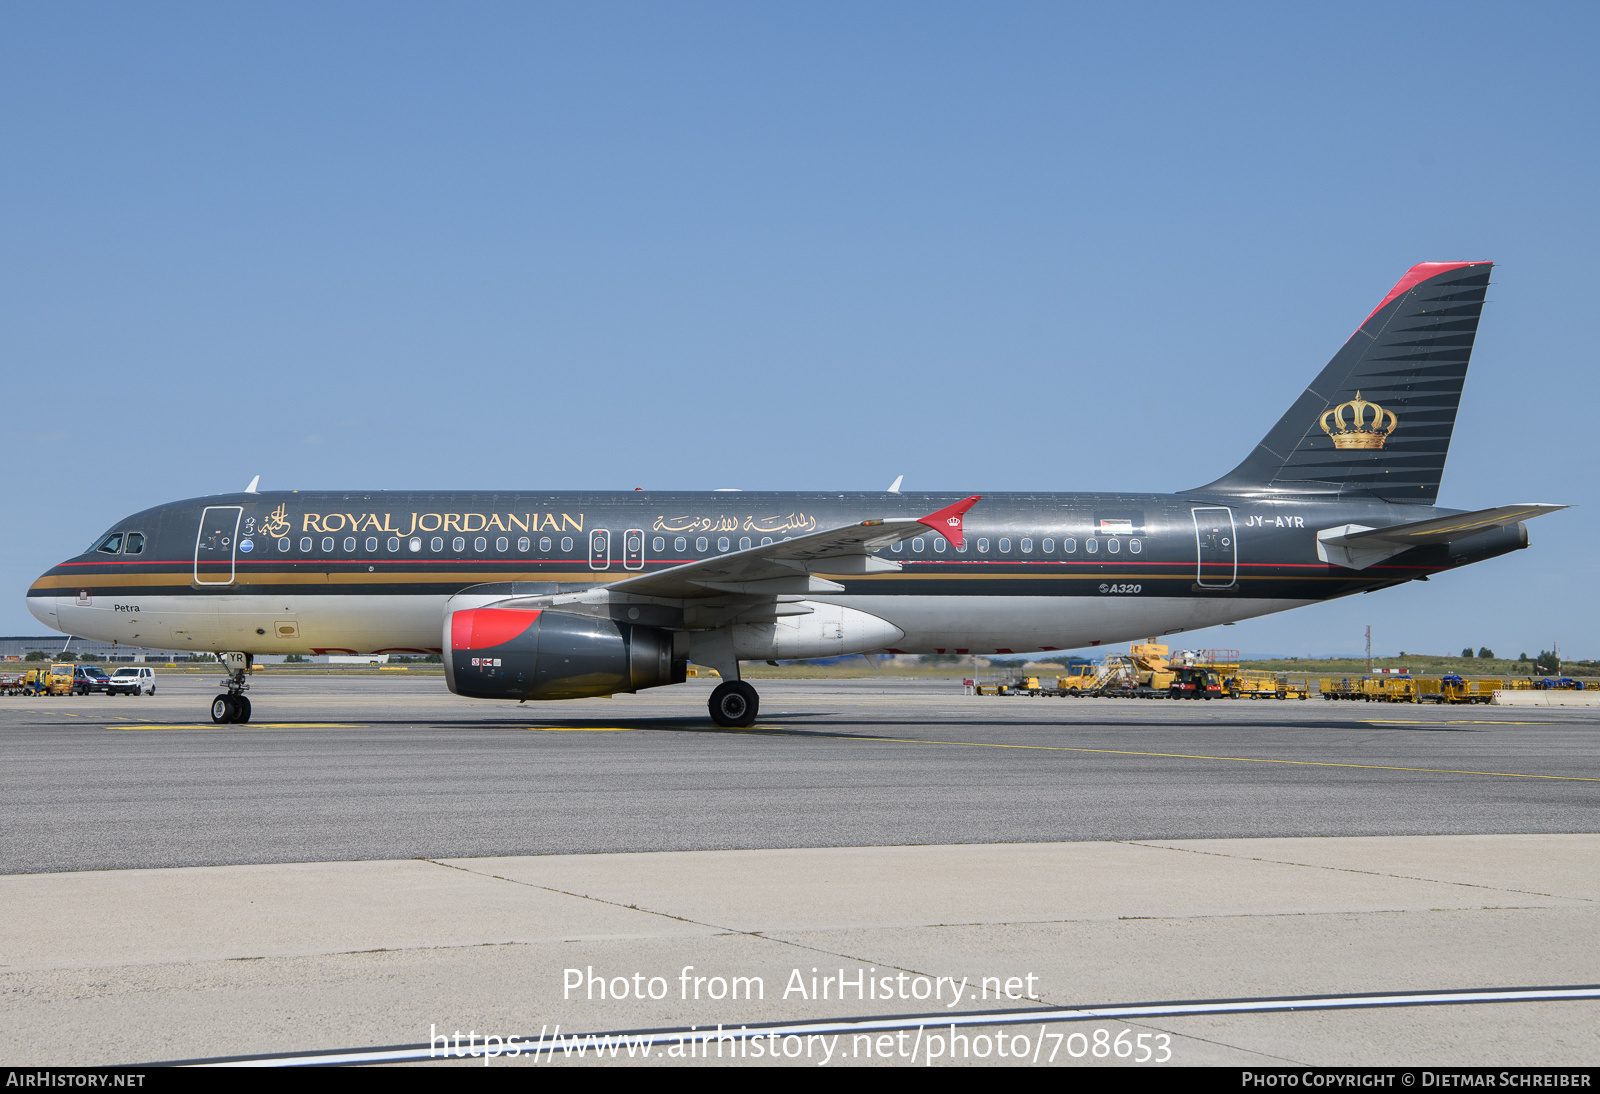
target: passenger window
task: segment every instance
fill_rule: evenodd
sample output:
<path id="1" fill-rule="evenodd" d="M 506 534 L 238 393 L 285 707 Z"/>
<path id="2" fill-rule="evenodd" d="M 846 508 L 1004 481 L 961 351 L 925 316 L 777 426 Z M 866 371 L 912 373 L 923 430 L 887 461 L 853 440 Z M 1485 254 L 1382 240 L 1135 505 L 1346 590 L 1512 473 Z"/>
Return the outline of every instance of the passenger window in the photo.
<path id="1" fill-rule="evenodd" d="M 541 553 L 546 554 L 550 553 L 552 549 L 552 541 L 550 537 L 541 537 L 539 544 L 539 549 Z"/>
<path id="2" fill-rule="evenodd" d="M 420 537 L 412 537 L 409 541 L 408 548 L 412 553 L 420 552 L 422 548 L 422 542 Z"/>
<path id="3" fill-rule="evenodd" d="M 525 554 L 529 552 L 531 545 L 531 539 L 528 537 L 519 537 L 517 544 L 518 553 Z"/>
<path id="4" fill-rule="evenodd" d="M 998 542 L 998 549 L 999 553 L 1009 553 L 1011 546 L 1011 542 L 1009 538 L 1001 538 Z"/>
<path id="5" fill-rule="evenodd" d="M 655 537 L 652 542 L 652 550 L 658 554 L 665 552 L 665 537 Z"/>
<path id="6" fill-rule="evenodd" d="M 925 549 L 925 544 L 923 538 L 918 537 L 912 540 L 912 550 L 917 553 L 924 553 Z"/>
<path id="7" fill-rule="evenodd" d="M 1131 553 L 1140 553 L 1142 548 L 1141 541 L 1136 538 L 1129 540 L 1129 548 Z"/>
<path id="8" fill-rule="evenodd" d="M 904 548 L 904 544 L 902 541 L 898 541 L 891 545 L 891 550 L 896 553 L 902 552 Z"/>
<path id="9" fill-rule="evenodd" d="M 563 537 L 560 542 L 562 552 L 569 553 L 573 551 L 574 547 L 574 540 L 570 537 Z"/>
<path id="10" fill-rule="evenodd" d="M 1047 538 L 1042 541 L 1041 547 L 1042 553 L 1053 553 L 1055 548 L 1054 540 Z"/>
<path id="11" fill-rule="evenodd" d="M 452 538 L 452 551 L 457 554 L 464 553 L 465 549 L 465 538 L 457 536 Z"/>
<path id="12" fill-rule="evenodd" d="M 321 547 L 324 554 L 333 554 L 335 547 L 335 540 L 331 537 L 325 537 L 322 541 Z"/>
<path id="13" fill-rule="evenodd" d="M 357 542 L 355 537 L 346 537 L 344 541 L 344 550 L 348 553 L 353 553 L 356 549 Z"/>
<path id="14" fill-rule="evenodd" d="M 400 541 L 398 537 L 391 536 L 388 540 L 386 545 L 389 552 L 394 553 L 400 551 Z"/>
<path id="15" fill-rule="evenodd" d="M 475 537 L 474 544 L 474 552 L 481 554 L 487 552 L 487 537 Z"/>
<path id="16" fill-rule="evenodd" d="M 699 552 L 705 552 L 709 550 L 709 539 L 706 537 L 698 537 L 696 540 L 696 550 Z"/>
<path id="17" fill-rule="evenodd" d="M 140 533 L 135 532 L 133 533 L 128 533 L 124 547 L 124 553 L 132 555 L 141 553 L 144 545 L 144 536 Z"/>
<path id="18" fill-rule="evenodd" d="M 1119 553 L 1121 546 L 1119 540 L 1114 537 L 1110 537 L 1107 542 L 1107 550 L 1111 553 Z"/>
<path id="19" fill-rule="evenodd" d="M 726 552 L 730 549 L 731 543 L 729 537 L 720 537 L 717 541 L 717 548 L 719 552 Z"/>
<path id="20" fill-rule="evenodd" d="M 761 545 L 764 546 L 771 545 L 773 541 L 770 537 L 764 537 L 761 541 Z"/>
<path id="21" fill-rule="evenodd" d="M 291 540 L 287 537 L 277 539 L 277 549 L 281 552 L 289 552 L 291 545 Z"/>
<path id="22" fill-rule="evenodd" d="M 977 549 L 979 553 L 988 553 L 989 549 L 989 542 L 987 538 L 981 538 L 977 540 Z"/>
<path id="23" fill-rule="evenodd" d="M 120 552 L 123 537 L 121 533 L 114 533 L 106 537 L 96 549 L 100 552 L 110 554 L 116 554 Z"/>
<path id="24" fill-rule="evenodd" d="M 442 537 L 432 537 L 430 544 L 431 550 L 435 552 L 442 552 L 444 547 L 444 541 Z"/>
<path id="25" fill-rule="evenodd" d="M 509 550 L 509 539 L 506 537 L 498 537 L 496 541 L 496 550 L 503 553 Z"/>
<path id="26" fill-rule="evenodd" d="M 1022 538 L 1019 543 L 1020 549 L 1022 553 L 1032 553 L 1033 549 L 1033 541 L 1029 538 Z"/>
<path id="27" fill-rule="evenodd" d="M 302 552 L 309 553 L 313 550 L 313 541 L 311 537 L 303 537 L 300 542 L 300 549 Z"/>
<path id="28" fill-rule="evenodd" d="M 1063 551 L 1068 554 L 1075 553 L 1076 549 L 1076 543 L 1075 539 L 1070 537 L 1063 540 Z"/>
<path id="29" fill-rule="evenodd" d="M 378 549 L 378 539 L 375 537 L 368 537 L 366 541 L 365 548 L 368 553 L 376 553 Z"/>
<path id="30" fill-rule="evenodd" d="M 675 551 L 681 554 L 687 551 L 687 541 L 686 537 L 677 537 L 675 540 Z"/>
<path id="31" fill-rule="evenodd" d="M 751 546 L 751 541 L 749 537 L 744 537 L 740 539 L 740 550 L 748 550 Z"/>
<path id="32" fill-rule="evenodd" d="M 1098 540 L 1092 537 L 1085 541 L 1085 546 L 1086 552 L 1092 554 L 1098 552 Z"/>
<path id="33" fill-rule="evenodd" d="M 943 553 L 947 547 L 947 541 L 941 537 L 934 537 L 933 542 L 933 548 L 936 553 Z"/>

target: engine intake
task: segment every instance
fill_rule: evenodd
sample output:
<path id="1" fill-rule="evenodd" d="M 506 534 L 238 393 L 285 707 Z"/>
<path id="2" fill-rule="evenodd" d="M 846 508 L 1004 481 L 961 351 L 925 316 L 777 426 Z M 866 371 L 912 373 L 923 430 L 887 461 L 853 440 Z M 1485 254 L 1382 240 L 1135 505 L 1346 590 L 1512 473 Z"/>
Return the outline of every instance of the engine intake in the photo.
<path id="1" fill-rule="evenodd" d="M 491 608 L 461 609 L 447 614 L 444 626 L 444 661 L 448 686 L 453 693 L 470 697 L 512 699 L 559 699 L 603 696 L 685 681 L 687 661 L 672 659 L 672 634 L 662 630 L 562 612 Z"/>

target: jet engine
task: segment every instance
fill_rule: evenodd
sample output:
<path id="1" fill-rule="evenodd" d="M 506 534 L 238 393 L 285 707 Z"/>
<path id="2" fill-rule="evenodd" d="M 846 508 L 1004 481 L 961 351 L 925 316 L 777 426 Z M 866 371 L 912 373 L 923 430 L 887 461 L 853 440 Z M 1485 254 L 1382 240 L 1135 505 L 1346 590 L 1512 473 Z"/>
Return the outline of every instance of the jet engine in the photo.
<path id="1" fill-rule="evenodd" d="M 444 664 L 449 688 L 455 694 L 482 698 L 543 700 L 603 696 L 685 681 L 687 661 L 672 659 L 672 634 L 663 630 L 550 610 L 522 610 L 487 607 L 457 610 L 448 614 L 444 624 Z"/>

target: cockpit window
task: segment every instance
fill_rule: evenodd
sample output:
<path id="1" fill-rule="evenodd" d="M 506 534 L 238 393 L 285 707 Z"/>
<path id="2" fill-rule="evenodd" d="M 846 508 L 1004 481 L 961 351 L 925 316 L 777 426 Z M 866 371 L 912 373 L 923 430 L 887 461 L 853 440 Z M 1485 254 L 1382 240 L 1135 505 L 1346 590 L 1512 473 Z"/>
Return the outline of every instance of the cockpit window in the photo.
<path id="1" fill-rule="evenodd" d="M 106 536 L 96 548 L 98 552 L 110 554 L 120 553 L 123 537 L 122 533 L 118 532 Z"/>
<path id="2" fill-rule="evenodd" d="M 141 533 L 133 532 L 127 534 L 126 541 L 124 547 L 124 553 L 132 555 L 141 553 L 144 545 L 144 537 Z"/>

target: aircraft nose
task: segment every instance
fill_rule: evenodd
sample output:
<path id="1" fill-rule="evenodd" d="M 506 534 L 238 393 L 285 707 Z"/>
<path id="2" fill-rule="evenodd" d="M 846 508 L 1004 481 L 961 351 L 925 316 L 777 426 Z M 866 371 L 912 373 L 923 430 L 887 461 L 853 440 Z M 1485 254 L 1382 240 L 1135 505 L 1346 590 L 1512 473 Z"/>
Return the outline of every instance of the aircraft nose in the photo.
<path id="1" fill-rule="evenodd" d="M 53 629 L 59 629 L 56 611 L 56 597 L 49 595 L 36 595 L 45 589 L 44 577 L 35 583 L 26 599 L 26 605 L 31 614 L 43 624 Z"/>

